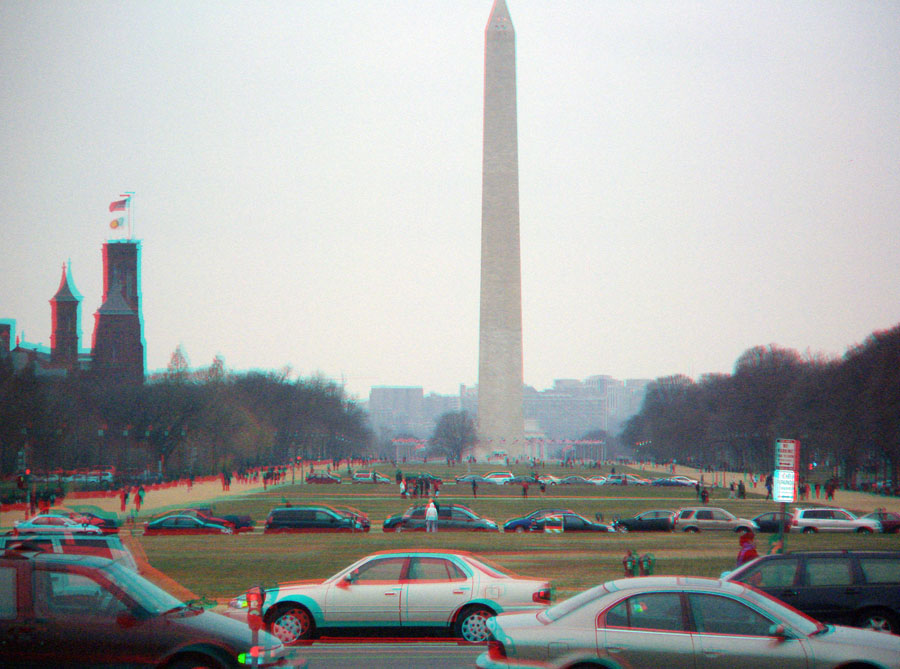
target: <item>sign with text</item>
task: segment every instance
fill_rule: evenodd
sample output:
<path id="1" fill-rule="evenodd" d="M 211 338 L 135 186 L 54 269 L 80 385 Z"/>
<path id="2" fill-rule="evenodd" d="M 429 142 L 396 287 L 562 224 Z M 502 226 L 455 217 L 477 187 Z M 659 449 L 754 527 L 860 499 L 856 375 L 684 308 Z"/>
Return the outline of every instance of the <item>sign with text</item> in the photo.
<path id="1" fill-rule="evenodd" d="M 795 501 L 795 471 L 781 469 L 775 470 L 773 478 L 773 501 L 786 503 Z"/>
<path id="2" fill-rule="evenodd" d="M 775 445 L 775 470 L 788 470 L 796 472 L 799 464 L 799 441 L 791 439 L 778 439 Z"/>

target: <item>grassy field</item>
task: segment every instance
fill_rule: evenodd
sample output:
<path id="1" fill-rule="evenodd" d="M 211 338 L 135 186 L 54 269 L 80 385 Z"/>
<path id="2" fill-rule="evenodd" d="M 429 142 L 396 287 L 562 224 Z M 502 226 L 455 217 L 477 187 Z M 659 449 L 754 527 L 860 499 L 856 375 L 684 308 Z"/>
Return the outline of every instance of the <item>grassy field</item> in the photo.
<path id="1" fill-rule="evenodd" d="M 646 533 L 573 535 L 493 533 L 383 533 L 380 524 L 390 515 L 405 510 L 414 501 L 401 499 L 394 485 L 284 485 L 266 492 L 215 503 L 215 512 L 249 514 L 261 526 L 270 509 L 287 501 L 297 504 L 314 502 L 351 505 L 369 514 L 373 530 L 364 534 L 305 534 L 263 535 L 260 528 L 255 533 L 232 536 L 138 537 L 150 563 L 198 595 L 223 600 L 255 584 L 272 585 L 280 581 L 325 578 L 355 560 L 374 551 L 399 548 L 461 549 L 485 556 L 518 573 L 552 580 L 558 599 L 623 574 L 622 560 L 628 550 L 652 554 L 656 559 L 655 574 L 714 576 L 734 567 L 739 542 L 733 533 Z M 520 487 L 481 485 L 475 500 L 469 486 L 444 485 L 438 500 L 465 503 L 478 513 L 500 522 L 542 507 L 568 507 L 592 519 L 599 513 L 606 521 L 654 508 L 674 509 L 697 503 L 693 489 L 642 487 L 553 486 L 543 498 L 533 485 L 524 499 Z M 789 535 L 788 550 L 842 548 L 896 549 L 896 535 Z M 750 493 L 745 501 L 723 498 L 720 491 L 710 501 L 710 506 L 721 506 L 741 517 L 748 518 L 778 505 Z M 756 537 L 759 552 L 767 551 L 769 534 Z M 447 474 L 438 467 L 433 468 L 436 475 Z"/>

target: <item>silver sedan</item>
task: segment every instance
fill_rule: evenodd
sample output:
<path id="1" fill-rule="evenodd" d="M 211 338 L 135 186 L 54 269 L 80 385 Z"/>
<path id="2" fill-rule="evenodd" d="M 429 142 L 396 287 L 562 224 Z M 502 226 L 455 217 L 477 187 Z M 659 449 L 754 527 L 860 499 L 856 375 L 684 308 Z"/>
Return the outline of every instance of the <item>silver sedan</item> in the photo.
<path id="1" fill-rule="evenodd" d="M 825 625 L 748 586 L 710 579 L 686 577 L 647 577 L 612 581 L 595 587 L 540 612 L 500 615 L 488 621 L 488 651 L 480 655 L 476 665 L 482 669 L 600 667 L 732 668 L 739 667 L 790 669 L 860 666 L 900 669 L 900 636 L 840 626 Z"/>

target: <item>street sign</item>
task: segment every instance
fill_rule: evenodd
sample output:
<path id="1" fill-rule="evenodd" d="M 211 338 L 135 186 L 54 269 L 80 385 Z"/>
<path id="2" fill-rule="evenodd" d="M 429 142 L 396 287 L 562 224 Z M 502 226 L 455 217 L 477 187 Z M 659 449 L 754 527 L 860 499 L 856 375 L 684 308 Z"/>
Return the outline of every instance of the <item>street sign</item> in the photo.
<path id="1" fill-rule="evenodd" d="M 791 470 L 775 470 L 773 478 L 773 501 L 786 503 L 795 501 L 795 472 Z"/>
<path id="2" fill-rule="evenodd" d="M 780 439 L 776 441 L 775 450 L 775 470 L 790 470 L 796 472 L 799 460 L 799 441 L 791 439 Z"/>

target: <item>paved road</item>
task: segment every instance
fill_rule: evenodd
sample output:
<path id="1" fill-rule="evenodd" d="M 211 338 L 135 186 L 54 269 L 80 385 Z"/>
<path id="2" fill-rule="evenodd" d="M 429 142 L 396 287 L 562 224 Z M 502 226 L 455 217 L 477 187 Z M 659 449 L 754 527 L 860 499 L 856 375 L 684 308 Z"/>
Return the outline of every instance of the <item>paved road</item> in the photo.
<path id="1" fill-rule="evenodd" d="M 485 646 L 461 646 L 455 643 L 410 643 L 318 643 L 302 648 L 301 655 L 308 660 L 310 669 L 346 669 L 352 667 L 365 667 L 365 669 L 470 669 L 475 666 L 475 658 L 485 650 Z"/>

